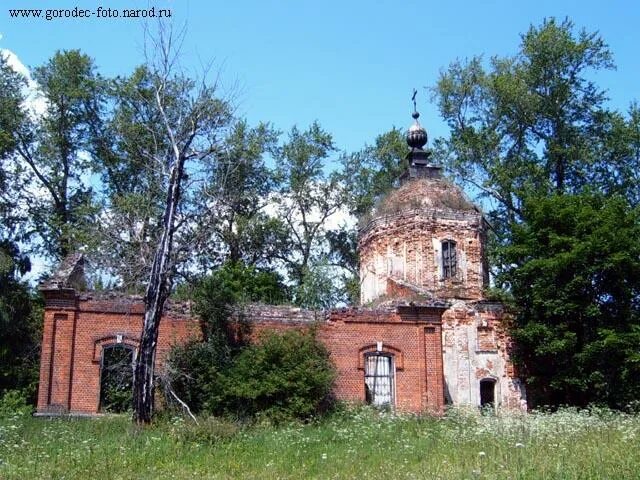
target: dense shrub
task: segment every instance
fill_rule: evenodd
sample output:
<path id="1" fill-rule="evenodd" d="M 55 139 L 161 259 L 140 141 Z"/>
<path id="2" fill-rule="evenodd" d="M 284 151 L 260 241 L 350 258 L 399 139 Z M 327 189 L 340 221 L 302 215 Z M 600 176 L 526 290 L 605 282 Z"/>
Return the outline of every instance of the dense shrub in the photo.
<path id="1" fill-rule="evenodd" d="M 322 412 L 330 405 L 330 393 L 335 374 L 326 349 L 317 339 L 314 332 L 290 331 L 282 334 L 270 333 L 263 336 L 256 344 L 245 346 L 232 355 L 231 350 L 222 342 L 196 342 L 175 348 L 170 355 L 169 370 L 173 387 L 182 400 L 186 402 L 193 411 L 244 418 L 265 417 L 277 422 L 288 419 L 304 419 Z"/>
<path id="2" fill-rule="evenodd" d="M 222 378 L 230 366 L 232 350 L 223 337 L 219 335 L 204 342 L 196 341 L 174 347 L 170 353 L 168 360 L 169 381 L 176 394 L 195 412 L 207 411 L 212 412 L 218 410 L 216 400 L 220 398 Z"/>
<path id="3" fill-rule="evenodd" d="M 513 225 L 510 244 L 497 250 L 501 264 L 506 266 L 497 278 L 497 282 L 508 288 L 517 308 L 512 334 L 515 344 L 513 355 L 527 381 L 529 406 L 570 404 L 584 407 L 591 403 L 622 409 L 640 397 L 640 269 L 640 228 L 640 209 L 633 207 L 623 197 L 584 193 L 577 195 L 557 195 L 541 198 L 531 197 L 523 205 L 523 222 Z"/>
<path id="4" fill-rule="evenodd" d="M 306 418 L 322 412 L 327 406 L 335 373 L 327 350 L 317 339 L 313 331 L 302 332 L 293 330 L 280 334 L 271 332 L 263 336 L 258 343 L 247 347 L 242 351 L 222 380 L 223 392 L 221 402 L 227 412 L 250 417 L 261 415 L 276 421 L 293 418 Z"/>
<path id="5" fill-rule="evenodd" d="M 173 296 L 179 300 L 192 299 L 194 312 L 200 319 L 205 342 L 213 340 L 213 347 L 192 347 L 196 349 L 207 348 L 210 354 L 219 347 L 221 341 L 226 341 L 232 353 L 242 346 L 250 330 L 240 315 L 233 315 L 242 311 L 242 306 L 251 303 L 281 304 L 289 300 L 288 288 L 283 284 L 281 275 L 273 271 L 265 270 L 239 262 L 228 261 L 209 275 L 192 284 L 186 284 L 179 286 Z M 181 355 L 191 355 L 184 350 Z M 233 317 L 233 325 L 229 325 Z"/>
<path id="6" fill-rule="evenodd" d="M 31 404 L 35 404 L 39 370 L 40 342 L 43 313 L 41 299 L 34 295 L 27 284 L 19 279 L 31 268 L 29 260 L 18 248 L 16 244 L 5 240 L 0 240 L 0 398 L 6 392 L 19 389 Z"/>
<path id="7" fill-rule="evenodd" d="M 3 417 L 15 415 L 29 415 L 33 410 L 33 406 L 28 404 L 30 400 L 27 396 L 24 391 L 18 390 L 9 390 L 4 392 L 4 394 L 0 395 L 0 418 Z"/>

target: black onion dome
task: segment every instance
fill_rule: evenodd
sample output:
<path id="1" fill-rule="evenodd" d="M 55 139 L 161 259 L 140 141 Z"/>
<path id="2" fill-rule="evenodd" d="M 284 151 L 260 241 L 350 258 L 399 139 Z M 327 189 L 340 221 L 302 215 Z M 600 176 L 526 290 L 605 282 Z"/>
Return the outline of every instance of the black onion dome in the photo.
<path id="1" fill-rule="evenodd" d="M 422 149 L 427 142 L 428 138 L 426 130 L 422 127 L 418 121 L 419 113 L 415 112 L 411 115 L 415 120 L 414 124 L 410 126 L 409 130 L 407 131 L 406 138 L 407 143 L 411 148 Z"/>

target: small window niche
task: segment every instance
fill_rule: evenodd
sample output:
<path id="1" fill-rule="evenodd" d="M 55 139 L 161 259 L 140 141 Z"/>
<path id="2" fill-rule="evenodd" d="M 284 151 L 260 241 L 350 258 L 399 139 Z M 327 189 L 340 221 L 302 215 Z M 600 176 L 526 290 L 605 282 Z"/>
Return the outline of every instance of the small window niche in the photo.
<path id="1" fill-rule="evenodd" d="M 477 346 L 476 350 L 479 352 L 497 352 L 497 344 L 495 336 L 495 332 L 493 328 L 489 326 L 478 326 L 477 329 Z"/>
<path id="2" fill-rule="evenodd" d="M 395 255 L 388 258 L 388 275 L 394 278 L 400 278 L 400 279 L 404 278 L 404 258 L 400 256 Z"/>

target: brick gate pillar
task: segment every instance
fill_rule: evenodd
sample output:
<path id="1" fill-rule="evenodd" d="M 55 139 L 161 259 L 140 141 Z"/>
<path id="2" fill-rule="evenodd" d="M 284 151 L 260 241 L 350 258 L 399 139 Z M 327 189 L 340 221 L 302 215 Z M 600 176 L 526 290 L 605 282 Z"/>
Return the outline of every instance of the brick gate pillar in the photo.
<path id="1" fill-rule="evenodd" d="M 65 413 L 69 411 L 71 399 L 73 378 L 72 370 L 75 341 L 75 333 L 77 305 L 75 290 L 70 288 L 62 288 L 58 289 L 41 289 L 45 300 L 45 307 L 41 356 L 40 377 L 37 409 L 39 413 Z"/>

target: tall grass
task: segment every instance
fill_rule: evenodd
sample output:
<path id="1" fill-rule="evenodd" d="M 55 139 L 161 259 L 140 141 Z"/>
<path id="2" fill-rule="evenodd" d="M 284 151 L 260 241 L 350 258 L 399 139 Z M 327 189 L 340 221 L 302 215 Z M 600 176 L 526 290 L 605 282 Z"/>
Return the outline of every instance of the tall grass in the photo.
<path id="1" fill-rule="evenodd" d="M 107 417 L 90 420 L 56 419 L 34 419 L 23 414 L 0 418 L 0 479 L 63 479 L 250 478 L 285 479 L 325 478 L 534 479 L 637 479 L 640 475 L 640 417 L 602 410 L 580 411 L 572 410 L 524 415 L 482 416 L 455 411 L 442 418 L 421 417 L 384 413 L 362 408 L 340 412 L 317 422 L 276 427 L 265 425 L 242 426 L 214 419 L 204 419 L 196 426 L 180 418 L 167 419 L 148 429 L 136 430 L 126 417 Z"/>

